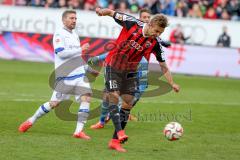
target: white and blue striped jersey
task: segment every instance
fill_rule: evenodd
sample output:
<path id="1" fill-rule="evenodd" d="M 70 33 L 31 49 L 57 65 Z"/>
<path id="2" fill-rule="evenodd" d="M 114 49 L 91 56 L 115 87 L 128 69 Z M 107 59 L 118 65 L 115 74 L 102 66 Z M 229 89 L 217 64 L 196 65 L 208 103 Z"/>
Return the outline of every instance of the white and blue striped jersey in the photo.
<path id="1" fill-rule="evenodd" d="M 53 38 L 53 43 L 55 55 L 55 69 L 62 65 L 66 62 L 73 58 L 78 57 L 78 56 L 81 57 L 82 50 L 80 46 L 80 41 L 79 37 L 74 30 L 72 32 L 64 28 L 61 28 L 55 32 Z M 59 76 L 64 77 L 75 77 L 76 75 L 85 74 L 85 68 L 84 66 L 81 66 L 77 67 L 66 75 L 63 74 L 58 72 L 58 78 Z M 65 68 L 69 66 L 64 67 Z"/>

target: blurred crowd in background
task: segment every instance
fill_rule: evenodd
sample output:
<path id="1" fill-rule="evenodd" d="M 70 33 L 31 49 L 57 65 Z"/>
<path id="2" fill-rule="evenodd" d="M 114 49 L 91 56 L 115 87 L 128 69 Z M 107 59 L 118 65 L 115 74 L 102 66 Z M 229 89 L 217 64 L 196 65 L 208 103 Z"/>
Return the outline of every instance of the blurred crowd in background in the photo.
<path id="1" fill-rule="evenodd" d="M 138 13 L 141 8 L 148 8 L 152 14 L 161 13 L 171 16 L 184 17 L 188 17 L 210 19 L 219 19 L 236 21 L 240 21 L 240 0 L 0 0 L 0 4 L 6 5 L 23 6 L 41 7 L 48 8 L 61 8 L 72 9 L 93 10 L 97 7 L 108 8 L 119 11 L 125 13 Z M 188 43 L 188 39 L 190 39 L 192 35 L 188 36 L 185 36 L 181 24 L 178 24 L 171 32 L 169 39 L 171 43 L 176 43 L 183 44 Z M 231 47 L 231 37 L 228 35 L 226 26 L 222 26 L 223 33 L 219 35 L 216 45 L 222 47 Z"/>
<path id="2" fill-rule="evenodd" d="M 211 19 L 216 19 L 231 20 L 240 21 L 240 0 L 0 0 L 0 3 L 5 5 L 26 6 L 40 7 L 51 8 L 64 8 L 75 9 L 90 10 L 94 10 L 98 6 L 105 8 L 109 8 L 120 11 L 126 13 L 136 13 L 142 8 L 149 8 L 153 14 L 159 13 L 163 13 L 170 16 L 185 17 L 189 17 Z"/>

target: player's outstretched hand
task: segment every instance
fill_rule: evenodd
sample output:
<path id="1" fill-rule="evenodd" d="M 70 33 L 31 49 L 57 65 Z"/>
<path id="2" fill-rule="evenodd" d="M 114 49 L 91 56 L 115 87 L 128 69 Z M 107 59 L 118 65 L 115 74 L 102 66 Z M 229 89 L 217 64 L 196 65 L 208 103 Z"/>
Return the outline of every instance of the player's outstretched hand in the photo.
<path id="1" fill-rule="evenodd" d="M 102 12 L 101 8 L 97 7 L 95 10 L 97 15 L 100 16 L 104 15 L 102 13 Z"/>
<path id="2" fill-rule="evenodd" d="M 82 45 L 82 51 L 87 51 L 88 50 L 90 46 L 89 43 L 85 43 L 87 44 Z"/>
<path id="3" fill-rule="evenodd" d="M 115 11 L 111 10 L 112 9 L 104 8 L 102 9 L 98 7 L 95 9 L 97 15 L 100 16 L 108 16 L 113 17 Z"/>
<path id="4" fill-rule="evenodd" d="M 96 57 L 90 57 L 87 62 L 89 65 L 94 65 L 98 63 L 98 58 Z"/>
<path id="5" fill-rule="evenodd" d="M 173 83 L 172 86 L 172 87 L 175 92 L 179 92 L 180 90 L 180 86 L 177 84 Z"/>

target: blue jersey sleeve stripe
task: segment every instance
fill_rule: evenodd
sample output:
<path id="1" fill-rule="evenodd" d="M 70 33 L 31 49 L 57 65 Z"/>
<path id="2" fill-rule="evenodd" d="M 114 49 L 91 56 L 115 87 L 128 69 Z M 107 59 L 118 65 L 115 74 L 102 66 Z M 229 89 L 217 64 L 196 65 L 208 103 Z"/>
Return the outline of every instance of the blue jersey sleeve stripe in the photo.
<path id="1" fill-rule="evenodd" d="M 107 58 L 108 53 L 104 53 L 106 54 L 99 55 L 99 61 L 101 61 L 105 60 L 106 56 Z"/>
<path id="2" fill-rule="evenodd" d="M 59 52 L 63 51 L 65 49 L 62 47 L 57 48 L 55 50 L 55 54 L 57 54 Z"/>

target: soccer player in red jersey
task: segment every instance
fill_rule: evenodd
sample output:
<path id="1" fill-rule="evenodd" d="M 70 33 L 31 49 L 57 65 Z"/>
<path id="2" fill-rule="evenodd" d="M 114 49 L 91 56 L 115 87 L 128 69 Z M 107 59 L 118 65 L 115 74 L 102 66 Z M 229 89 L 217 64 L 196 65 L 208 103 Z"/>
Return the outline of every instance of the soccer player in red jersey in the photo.
<path id="1" fill-rule="evenodd" d="M 113 137 L 109 143 L 109 148 L 116 150 L 120 152 L 127 152 L 120 144 L 125 142 L 128 138 L 124 131 L 132 106 L 133 98 L 133 94 L 137 87 L 137 78 L 136 74 L 138 65 L 143 56 L 149 61 L 151 52 L 155 55 L 166 78 L 168 82 L 172 87 L 175 92 L 179 92 L 180 88 L 173 80 L 170 72 L 165 62 L 160 42 L 162 40 L 158 37 L 164 32 L 164 30 L 168 25 L 168 20 L 164 15 L 160 14 L 154 15 L 151 19 L 149 23 L 144 23 L 131 16 L 118 12 L 114 11 L 110 9 L 104 9 L 96 8 L 96 13 L 100 16 L 108 16 L 113 17 L 116 22 L 123 27 L 119 36 L 116 41 L 116 47 L 110 51 L 105 61 L 105 86 L 108 92 L 109 110 L 110 116 L 114 124 L 115 130 Z M 123 101 L 121 110 L 119 112 L 118 105 L 119 97 L 120 95 Z"/>
<path id="2" fill-rule="evenodd" d="M 148 64 L 145 58 L 143 57 L 138 67 L 138 75 L 139 73 L 138 79 L 139 83 L 138 86 L 138 90 L 136 90 L 134 98 L 134 100 L 132 103 L 136 105 L 140 98 L 142 94 L 147 87 L 148 82 L 147 81 L 147 74 L 145 75 L 144 73 L 146 73 L 148 72 Z M 99 121 L 91 126 L 92 129 L 100 129 L 104 128 L 105 123 L 109 121 L 110 120 L 108 114 L 108 105 L 106 93 L 104 93 L 103 98 L 103 100 L 101 106 L 101 112 Z M 151 12 L 150 10 L 146 8 L 143 8 L 139 10 L 139 20 L 140 20 L 145 23 L 148 23 L 150 20 L 151 16 Z M 104 61 L 108 53 L 104 53 L 104 54 L 96 56 L 94 56 L 88 59 L 88 63 L 91 65 L 93 65 L 99 63 L 100 61 Z M 170 42 L 161 40 L 161 45 L 165 47 L 169 47 L 171 46 Z M 137 117 L 134 117 L 136 116 L 130 114 L 129 116 L 129 120 L 132 121 L 137 121 Z M 121 102 L 120 100 L 119 107 L 120 109 L 121 107 Z M 143 76 L 139 76 L 143 74 Z M 141 95 L 140 93 L 141 91 Z"/>

